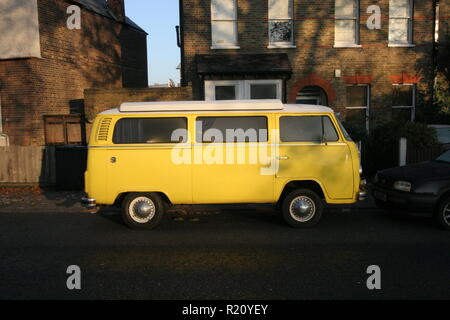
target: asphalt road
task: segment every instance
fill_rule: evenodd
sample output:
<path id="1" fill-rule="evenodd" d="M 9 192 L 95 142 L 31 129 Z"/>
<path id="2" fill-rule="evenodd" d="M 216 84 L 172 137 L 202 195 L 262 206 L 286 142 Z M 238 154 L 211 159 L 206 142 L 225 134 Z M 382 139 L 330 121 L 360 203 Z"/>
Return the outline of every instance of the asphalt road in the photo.
<path id="1" fill-rule="evenodd" d="M 0 214 L 0 299 L 284 299 L 450 299 L 450 232 L 437 230 L 432 222 L 424 218 L 390 217 L 373 210 L 353 210 L 345 212 L 327 212 L 318 226 L 314 229 L 300 230 L 288 228 L 276 213 L 265 210 L 248 210 L 201 216 L 199 221 L 175 221 L 173 216 L 167 216 L 159 228 L 152 231 L 133 231 L 126 228 L 115 214 Z M 66 286 L 66 270 L 69 265 L 78 265 L 81 269 L 81 290 L 69 291 Z M 366 268 L 372 264 L 381 267 L 381 290 L 368 290 L 366 286 Z"/>

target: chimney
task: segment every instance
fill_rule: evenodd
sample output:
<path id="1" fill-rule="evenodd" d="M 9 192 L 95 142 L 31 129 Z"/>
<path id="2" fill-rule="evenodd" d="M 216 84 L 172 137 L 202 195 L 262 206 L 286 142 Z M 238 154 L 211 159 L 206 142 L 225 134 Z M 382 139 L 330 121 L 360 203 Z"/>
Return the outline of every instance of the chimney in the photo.
<path id="1" fill-rule="evenodd" d="M 107 0 L 107 4 L 108 8 L 110 11 L 119 21 L 124 22 L 125 20 L 125 7 L 124 0 Z"/>

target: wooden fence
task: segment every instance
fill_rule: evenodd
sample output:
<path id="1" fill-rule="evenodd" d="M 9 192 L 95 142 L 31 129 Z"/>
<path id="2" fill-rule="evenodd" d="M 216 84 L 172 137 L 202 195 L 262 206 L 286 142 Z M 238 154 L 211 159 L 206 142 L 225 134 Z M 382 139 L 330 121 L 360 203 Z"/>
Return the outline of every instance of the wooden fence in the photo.
<path id="1" fill-rule="evenodd" d="M 437 145 L 437 146 L 426 148 L 415 148 L 411 146 L 407 146 L 406 157 L 406 164 L 411 164 L 425 161 L 429 161 L 435 159 L 441 154 L 443 153 L 444 149 L 441 145 Z"/>
<path id="2" fill-rule="evenodd" d="M 0 185 L 38 185 L 45 186 L 54 185 L 56 180 L 55 167 L 55 147 L 18 146 L 11 146 L 7 147 L 0 147 Z"/>

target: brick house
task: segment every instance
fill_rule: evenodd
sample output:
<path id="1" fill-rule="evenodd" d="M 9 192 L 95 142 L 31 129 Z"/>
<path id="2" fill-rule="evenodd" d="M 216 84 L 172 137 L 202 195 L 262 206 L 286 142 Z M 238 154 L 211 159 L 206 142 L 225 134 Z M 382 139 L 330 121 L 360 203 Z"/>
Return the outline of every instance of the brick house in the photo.
<path id="1" fill-rule="evenodd" d="M 33 146 L 75 143 L 85 143 L 84 116 L 84 89 L 97 87 L 112 88 L 148 87 L 147 66 L 147 33 L 125 16 L 124 0 L 1 0 L 0 5 L 0 74 L 0 133 L 7 134 L 11 145 Z M 69 28 L 68 18 L 77 18 L 77 8 L 79 8 L 80 28 Z"/>
<path id="2" fill-rule="evenodd" d="M 438 58 L 437 62 L 439 71 L 444 73 L 450 84 L 450 2 L 441 0 L 438 4 L 438 14 L 440 17 L 438 24 L 438 40 L 439 38 L 438 47 Z"/>
<path id="3" fill-rule="evenodd" d="M 192 85 L 194 98 L 200 100 L 251 98 L 279 98 L 286 102 L 330 105 L 349 124 L 368 129 L 381 121 L 424 119 L 431 107 L 435 60 L 435 14 L 437 1 L 429 0 L 270 0 L 180 0 L 181 54 L 181 85 Z M 449 21 L 442 8 L 441 20 Z M 441 34 L 441 39 L 448 38 L 448 34 Z M 380 20 L 375 19 L 378 12 Z"/>

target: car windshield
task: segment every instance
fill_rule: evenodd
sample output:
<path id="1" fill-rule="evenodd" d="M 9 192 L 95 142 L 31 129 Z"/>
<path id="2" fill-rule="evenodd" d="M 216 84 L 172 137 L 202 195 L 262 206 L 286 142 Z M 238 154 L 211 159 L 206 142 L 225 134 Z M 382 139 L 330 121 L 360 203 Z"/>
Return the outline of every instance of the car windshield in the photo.
<path id="1" fill-rule="evenodd" d="M 436 161 L 439 161 L 446 162 L 450 163 L 450 150 L 449 150 L 445 152 L 436 159 Z"/>
<path id="2" fill-rule="evenodd" d="M 437 137 L 439 142 L 443 144 L 445 144 L 450 143 L 450 126 L 448 127 L 444 127 L 436 128 Z"/>

